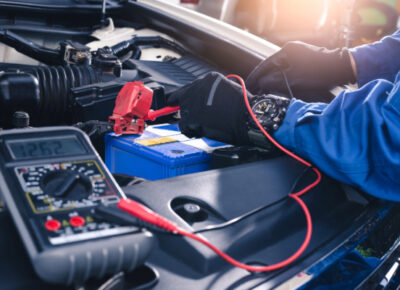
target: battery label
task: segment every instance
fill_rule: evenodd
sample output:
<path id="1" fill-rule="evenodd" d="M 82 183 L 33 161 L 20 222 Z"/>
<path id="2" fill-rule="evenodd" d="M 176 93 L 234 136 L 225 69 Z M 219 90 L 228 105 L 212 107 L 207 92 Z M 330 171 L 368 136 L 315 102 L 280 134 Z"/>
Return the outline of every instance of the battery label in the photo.
<path id="1" fill-rule="evenodd" d="M 136 140 L 135 143 L 145 146 L 152 146 L 157 145 L 171 143 L 176 142 L 179 140 L 168 137 L 158 137 L 160 138 L 145 139 L 140 140 Z"/>

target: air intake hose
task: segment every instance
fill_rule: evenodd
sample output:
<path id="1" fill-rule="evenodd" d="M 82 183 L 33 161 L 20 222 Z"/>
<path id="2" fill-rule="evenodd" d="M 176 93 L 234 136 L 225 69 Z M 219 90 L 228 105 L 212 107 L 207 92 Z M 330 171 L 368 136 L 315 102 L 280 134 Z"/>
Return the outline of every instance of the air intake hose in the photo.
<path id="1" fill-rule="evenodd" d="M 31 66 L 3 64 L 0 67 L 0 111 L 4 118 L 11 118 L 9 115 L 18 110 L 27 111 L 31 116 L 33 124 L 40 125 L 63 123 L 68 119 L 69 110 L 74 102 L 70 93 L 71 88 L 79 87 L 100 82 L 102 77 L 95 69 L 90 66 Z"/>

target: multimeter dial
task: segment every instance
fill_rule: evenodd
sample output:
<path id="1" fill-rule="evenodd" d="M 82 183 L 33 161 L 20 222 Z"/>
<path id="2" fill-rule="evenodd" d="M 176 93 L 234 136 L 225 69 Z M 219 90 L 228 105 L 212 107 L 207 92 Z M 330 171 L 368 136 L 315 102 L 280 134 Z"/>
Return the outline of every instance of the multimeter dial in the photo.
<path id="1" fill-rule="evenodd" d="M 16 168 L 16 172 L 30 205 L 35 213 L 51 212 L 60 210 L 92 206 L 97 205 L 101 199 L 116 199 L 117 196 L 113 188 L 109 186 L 108 182 L 96 161 L 82 161 L 80 162 L 72 162 L 45 164 L 37 166 L 23 167 Z"/>
<path id="2" fill-rule="evenodd" d="M 48 173 L 41 178 L 41 187 L 44 193 L 51 196 L 74 200 L 82 199 L 90 195 L 92 188 L 90 178 L 83 174 L 75 171 L 69 170 L 55 170 Z"/>

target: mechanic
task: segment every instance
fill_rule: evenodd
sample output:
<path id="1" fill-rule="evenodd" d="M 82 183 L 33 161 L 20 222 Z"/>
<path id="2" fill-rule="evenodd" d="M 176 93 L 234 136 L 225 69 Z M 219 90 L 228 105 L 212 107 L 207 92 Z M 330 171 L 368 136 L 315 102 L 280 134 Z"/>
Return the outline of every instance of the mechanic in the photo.
<path id="1" fill-rule="evenodd" d="M 250 74 L 246 82 L 249 90 L 254 94 L 248 93 L 249 103 L 263 127 L 282 145 L 310 162 L 335 179 L 359 188 L 370 194 L 387 200 L 400 201 L 400 30 L 378 42 L 349 49 L 344 48 L 331 50 L 299 42 L 288 43 L 279 51 L 259 64 Z M 237 145 L 258 144 L 254 133 L 258 128 L 250 118 L 245 105 L 241 86 L 217 73 L 210 73 L 204 77 L 196 80 L 173 93 L 168 100 L 169 105 L 181 105 L 180 130 L 189 137 L 206 137 Z M 329 103 L 315 102 L 308 103 L 296 98 L 291 99 L 273 94 L 287 92 L 284 80 L 295 93 L 313 90 L 318 91 L 358 81 L 359 89 L 352 91 L 344 90 Z"/>

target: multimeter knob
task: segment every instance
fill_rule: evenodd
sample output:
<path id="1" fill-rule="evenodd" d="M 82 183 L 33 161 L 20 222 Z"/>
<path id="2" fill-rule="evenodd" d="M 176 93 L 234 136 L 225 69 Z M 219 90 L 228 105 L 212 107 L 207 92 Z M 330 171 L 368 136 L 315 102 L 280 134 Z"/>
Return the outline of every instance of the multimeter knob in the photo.
<path id="1" fill-rule="evenodd" d="M 72 200 L 79 200 L 85 198 L 91 194 L 92 188 L 90 179 L 86 176 L 78 172 L 70 170 L 56 170 L 49 172 L 42 177 L 41 184 L 42 190 L 48 195 L 60 198 Z"/>

